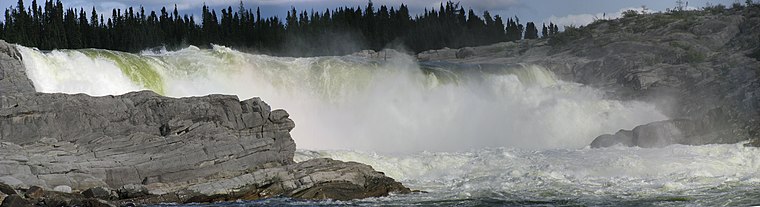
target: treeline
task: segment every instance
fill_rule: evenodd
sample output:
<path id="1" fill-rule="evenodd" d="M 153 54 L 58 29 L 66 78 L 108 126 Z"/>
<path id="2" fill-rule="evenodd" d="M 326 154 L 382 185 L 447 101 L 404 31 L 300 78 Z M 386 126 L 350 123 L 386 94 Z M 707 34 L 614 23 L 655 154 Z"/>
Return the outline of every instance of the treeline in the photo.
<path id="1" fill-rule="evenodd" d="M 466 10 L 459 3 L 447 2 L 437 9 L 426 10 L 420 15 L 411 16 L 408 6 L 402 4 L 397 8 L 382 5 L 377 8 L 370 0 L 364 8 L 345 7 L 322 11 L 299 11 L 292 7 L 283 21 L 277 17 L 262 18 L 259 9 L 246 9 L 242 3 L 236 8 L 228 7 L 218 12 L 203 5 L 201 23 L 196 23 L 192 15 L 180 15 L 176 7 L 170 13 L 165 7 L 158 11 L 147 12 L 141 7 L 136 10 L 132 8 L 111 10 L 110 18 L 92 8 L 89 14 L 82 8 L 65 8 L 61 1 L 45 0 L 42 6 L 33 0 L 28 8 L 23 1 L 19 0 L 16 7 L 5 9 L 5 22 L 0 22 L 0 38 L 10 42 L 46 50 L 56 49 L 99 48 L 134 52 L 154 47 L 163 46 L 169 49 L 175 49 L 193 45 L 204 47 L 215 44 L 276 55 L 298 56 L 339 55 L 366 49 L 378 50 L 390 46 L 402 45 L 416 52 L 446 47 L 455 48 L 488 44 L 505 41 L 539 38 L 537 25 L 531 22 L 523 25 L 516 16 L 505 19 L 498 15 L 493 16 L 487 11 L 478 16 L 472 9 Z M 557 26 L 551 23 L 540 28 L 542 37 L 551 36 L 559 32 Z"/>

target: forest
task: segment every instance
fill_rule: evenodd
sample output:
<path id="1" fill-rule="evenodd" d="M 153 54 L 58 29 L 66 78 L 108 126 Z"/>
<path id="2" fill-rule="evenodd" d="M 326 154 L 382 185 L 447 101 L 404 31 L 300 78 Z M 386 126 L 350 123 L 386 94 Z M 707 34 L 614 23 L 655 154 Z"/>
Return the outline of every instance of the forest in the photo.
<path id="1" fill-rule="evenodd" d="M 246 8 L 241 1 L 237 8 L 230 6 L 218 12 L 204 5 L 199 23 L 193 15 L 180 14 L 175 6 L 171 12 L 164 7 L 159 11 L 146 11 L 142 8 L 113 9 L 110 15 L 101 13 L 95 9 L 67 8 L 60 1 L 46 0 L 40 4 L 34 0 L 27 7 L 23 0 L 19 0 L 16 6 L 5 9 L 5 21 L 0 23 L 0 38 L 12 43 L 38 48 L 42 50 L 63 49 L 97 48 L 132 52 L 161 47 L 172 50 L 192 45 L 204 48 L 214 44 L 229 46 L 240 50 L 280 56 L 307 56 L 342 55 L 365 49 L 379 50 L 388 47 L 401 47 L 414 52 L 447 47 L 456 48 L 552 36 L 560 31 L 554 23 L 537 25 L 531 21 L 523 25 L 518 17 L 502 17 L 485 11 L 480 15 L 458 3 L 450 2 L 442 3 L 438 9 L 432 8 L 413 16 L 406 5 L 402 4 L 397 8 L 384 5 L 376 6 L 370 0 L 364 8 L 345 7 L 322 11 L 297 10 L 293 6 L 284 19 L 277 17 L 262 17 L 259 9 Z"/>

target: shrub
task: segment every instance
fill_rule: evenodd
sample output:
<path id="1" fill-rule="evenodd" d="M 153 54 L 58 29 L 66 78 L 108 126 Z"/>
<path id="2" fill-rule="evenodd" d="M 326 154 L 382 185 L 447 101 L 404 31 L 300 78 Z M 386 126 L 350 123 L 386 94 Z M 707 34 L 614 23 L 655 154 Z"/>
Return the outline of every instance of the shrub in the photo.
<path id="1" fill-rule="evenodd" d="M 623 17 L 625 18 L 629 18 L 638 16 L 640 14 L 637 11 L 633 10 L 628 10 L 623 12 L 622 13 Z"/>
<path id="2" fill-rule="evenodd" d="M 733 3 L 732 5 L 732 9 L 736 10 L 740 10 L 743 9 L 743 5 L 742 5 L 739 3 Z"/>
<path id="3" fill-rule="evenodd" d="M 585 38 L 586 37 L 591 37 L 591 32 L 586 29 L 582 27 L 577 27 L 573 25 L 569 25 L 571 26 L 566 26 L 565 25 L 564 32 L 559 33 L 554 36 L 550 39 L 548 43 L 551 45 L 562 45 L 567 43 L 573 41 Z"/>
<path id="4" fill-rule="evenodd" d="M 708 12 L 712 14 L 720 14 L 724 12 L 726 10 L 726 6 L 721 4 L 719 4 L 712 6 L 708 6 L 704 7 L 704 11 Z"/>

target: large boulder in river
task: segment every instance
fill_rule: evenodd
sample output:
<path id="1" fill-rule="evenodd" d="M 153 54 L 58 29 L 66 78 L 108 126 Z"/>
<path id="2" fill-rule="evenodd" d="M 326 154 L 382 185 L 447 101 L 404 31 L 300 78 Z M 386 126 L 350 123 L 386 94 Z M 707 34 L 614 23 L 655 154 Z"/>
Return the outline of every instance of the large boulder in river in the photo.
<path id="1" fill-rule="evenodd" d="M 684 119 L 676 119 L 654 122 L 638 126 L 630 130 L 621 130 L 614 134 L 606 134 L 596 137 L 590 145 L 592 148 L 609 147 L 618 145 L 632 147 L 632 146 L 647 148 L 663 147 L 674 144 L 693 145 L 730 143 L 738 142 L 735 132 L 726 127 L 727 122 L 722 120 L 726 117 L 717 116 L 714 109 L 710 116 L 704 116 L 702 120 Z"/>
<path id="2" fill-rule="evenodd" d="M 638 126 L 631 130 L 621 130 L 613 135 L 609 134 L 602 135 L 598 137 L 591 143 L 591 147 L 595 148 L 604 147 L 608 147 L 617 145 L 628 146 L 635 146 L 648 148 L 653 147 L 663 147 L 672 144 L 679 144 L 684 142 L 686 137 L 679 126 L 693 124 L 693 121 L 680 119 L 682 120 L 670 120 L 650 123 L 645 125 Z"/>

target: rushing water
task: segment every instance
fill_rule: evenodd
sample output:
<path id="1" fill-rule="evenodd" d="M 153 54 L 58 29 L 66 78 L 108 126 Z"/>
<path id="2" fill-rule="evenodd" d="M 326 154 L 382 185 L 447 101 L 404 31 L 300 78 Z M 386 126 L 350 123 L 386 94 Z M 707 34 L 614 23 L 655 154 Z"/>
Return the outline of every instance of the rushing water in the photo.
<path id="1" fill-rule="evenodd" d="M 19 46 L 29 76 L 38 91 L 111 95 L 146 89 L 168 96 L 181 97 L 218 93 L 238 95 L 242 99 L 258 96 L 275 108 L 285 108 L 297 124 L 292 134 L 298 146 L 296 161 L 319 157 L 367 163 L 411 188 L 428 192 L 343 202 L 331 201 L 304 201 L 282 198 L 206 205 L 202 206 L 311 205 L 663 205 L 741 205 L 758 204 L 760 191 L 757 187 L 760 155 L 754 148 L 745 148 L 738 145 L 678 146 L 656 149 L 625 148 L 591 149 L 586 147 L 596 136 L 667 118 L 649 104 L 643 102 L 610 100 L 598 89 L 559 80 L 549 71 L 536 65 L 471 65 L 440 63 L 419 63 L 406 55 L 397 55 L 387 61 L 376 61 L 354 56 L 306 58 L 287 58 L 243 53 L 221 46 L 206 50 L 191 47 L 178 51 L 146 52 L 135 54 L 93 49 L 42 52 Z"/>

